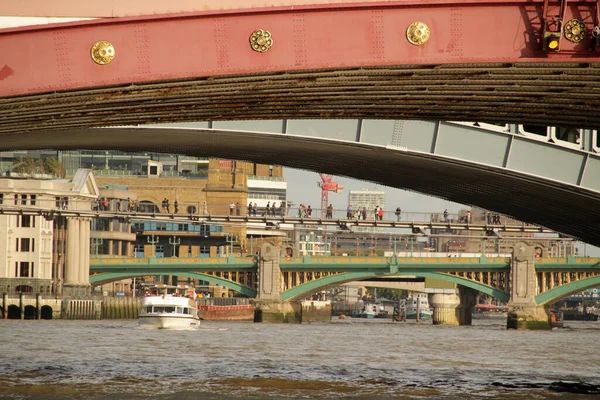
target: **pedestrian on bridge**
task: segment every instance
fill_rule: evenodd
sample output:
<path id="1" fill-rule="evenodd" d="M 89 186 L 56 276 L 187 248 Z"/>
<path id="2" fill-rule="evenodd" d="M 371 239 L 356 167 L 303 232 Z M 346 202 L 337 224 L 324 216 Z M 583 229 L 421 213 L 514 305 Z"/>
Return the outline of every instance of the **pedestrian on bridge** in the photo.
<path id="1" fill-rule="evenodd" d="M 395 214 L 397 217 L 397 221 L 400 221 L 401 219 L 401 208 L 399 207 L 397 207 L 395 213 Z"/>
<path id="2" fill-rule="evenodd" d="M 332 219 L 333 213 L 333 207 L 331 203 L 327 208 L 326 214 L 326 218 L 328 219 Z"/>

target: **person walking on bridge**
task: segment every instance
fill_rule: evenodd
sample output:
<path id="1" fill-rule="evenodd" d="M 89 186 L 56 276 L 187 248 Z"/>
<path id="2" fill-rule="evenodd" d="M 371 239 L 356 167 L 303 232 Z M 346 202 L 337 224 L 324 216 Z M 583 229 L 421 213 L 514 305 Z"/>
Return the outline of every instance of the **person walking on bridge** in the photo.
<path id="1" fill-rule="evenodd" d="M 397 217 L 397 221 L 400 221 L 401 219 L 401 208 L 399 207 L 397 207 L 395 213 L 395 214 Z"/>
<path id="2" fill-rule="evenodd" d="M 331 203 L 327 208 L 326 214 L 326 218 L 328 219 L 332 219 L 333 217 L 333 207 Z"/>

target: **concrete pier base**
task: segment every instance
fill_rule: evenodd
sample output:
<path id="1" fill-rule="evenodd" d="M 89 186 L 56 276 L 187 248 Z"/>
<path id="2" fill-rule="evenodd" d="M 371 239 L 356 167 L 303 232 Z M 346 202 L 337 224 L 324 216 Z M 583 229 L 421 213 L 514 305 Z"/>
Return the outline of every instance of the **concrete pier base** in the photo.
<path id="1" fill-rule="evenodd" d="M 279 323 L 302 323 L 301 304 L 299 303 L 283 302 L 258 302 L 254 304 L 254 322 Z"/>
<path id="2" fill-rule="evenodd" d="M 431 293 L 430 292 L 428 301 L 433 309 L 433 325 L 451 325 L 456 326 L 460 325 L 457 310 L 460 305 L 460 298 L 457 293 L 457 290 L 453 289 L 440 289 L 441 292 Z"/>
<path id="3" fill-rule="evenodd" d="M 465 287 L 461 287 L 457 289 L 438 289 L 429 294 L 429 302 L 433 309 L 433 325 L 439 325 L 468 326 L 472 325 L 472 310 L 476 302 L 477 291 Z"/>
<path id="4" fill-rule="evenodd" d="M 540 330 L 547 330 L 552 329 L 547 310 L 542 306 L 524 306 L 522 307 L 515 307 L 508 313 L 507 320 L 507 329 L 517 329 Z"/>
<path id="5" fill-rule="evenodd" d="M 63 296 L 67 298 L 78 299 L 91 299 L 91 284 L 65 284 L 63 287 Z"/>

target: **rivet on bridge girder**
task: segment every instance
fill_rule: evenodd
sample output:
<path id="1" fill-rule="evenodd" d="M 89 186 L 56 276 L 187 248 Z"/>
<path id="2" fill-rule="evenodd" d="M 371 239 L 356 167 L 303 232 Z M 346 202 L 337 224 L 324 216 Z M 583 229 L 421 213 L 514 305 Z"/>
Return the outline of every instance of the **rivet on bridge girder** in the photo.
<path id="1" fill-rule="evenodd" d="M 114 59 L 115 55 L 115 49 L 113 45 L 109 42 L 105 41 L 98 41 L 92 46 L 91 51 L 91 56 L 94 62 L 100 65 L 105 65 L 110 63 Z"/>
<path id="2" fill-rule="evenodd" d="M 270 32 L 266 30 L 262 29 L 256 29 L 250 37 L 250 44 L 252 49 L 257 52 L 263 53 L 270 49 L 273 44 L 273 39 Z"/>
<path id="3" fill-rule="evenodd" d="M 407 29 L 406 35 L 409 42 L 414 45 L 421 45 L 425 43 L 429 39 L 430 35 L 430 31 L 428 26 L 424 22 L 416 21 L 409 25 Z"/>

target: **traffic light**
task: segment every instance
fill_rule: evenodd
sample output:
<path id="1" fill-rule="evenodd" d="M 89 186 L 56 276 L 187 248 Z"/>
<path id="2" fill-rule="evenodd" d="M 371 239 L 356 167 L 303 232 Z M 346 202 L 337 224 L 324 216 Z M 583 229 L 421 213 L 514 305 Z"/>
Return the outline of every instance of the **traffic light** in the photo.
<path id="1" fill-rule="evenodd" d="M 560 52 L 560 45 L 561 33 L 560 31 L 556 32 L 545 31 L 543 39 L 543 50 L 547 52 Z"/>

